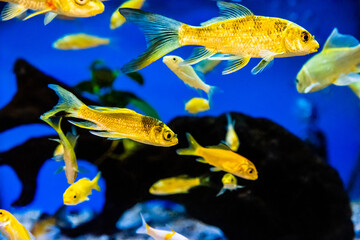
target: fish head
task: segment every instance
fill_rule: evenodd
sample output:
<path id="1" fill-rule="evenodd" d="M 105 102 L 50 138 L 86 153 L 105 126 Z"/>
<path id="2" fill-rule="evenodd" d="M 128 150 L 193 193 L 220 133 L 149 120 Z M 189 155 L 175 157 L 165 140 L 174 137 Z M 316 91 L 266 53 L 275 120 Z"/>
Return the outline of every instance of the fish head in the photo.
<path id="1" fill-rule="evenodd" d="M 230 185 L 235 184 L 235 185 L 237 184 L 237 180 L 235 176 L 229 173 L 228 173 L 224 175 L 222 179 L 222 181 L 224 185 L 228 184 L 232 184 Z"/>
<path id="2" fill-rule="evenodd" d="M 70 186 L 65 192 L 63 195 L 63 201 L 64 205 L 76 205 L 81 202 L 81 195 L 79 190 Z"/>
<path id="3" fill-rule="evenodd" d="M 173 146 L 177 144 L 178 144 L 178 140 L 177 136 L 168 126 L 163 123 L 159 121 L 158 122 L 151 130 L 150 135 L 150 140 L 151 138 L 153 142 L 159 146 Z"/>
<path id="4" fill-rule="evenodd" d="M 289 23 L 287 27 L 283 34 L 285 35 L 283 36 L 284 42 L 284 46 L 287 52 L 292 54 L 294 56 L 304 55 L 312 53 L 317 51 L 319 47 L 319 44 L 311 34 L 306 30 L 300 26 L 296 24 L 292 23 Z"/>
<path id="5" fill-rule="evenodd" d="M 164 63 L 172 70 L 176 69 L 177 67 L 178 69 L 179 64 L 184 61 L 181 57 L 173 55 L 168 55 L 170 56 L 164 56 L 163 59 L 163 63 Z"/>
<path id="6" fill-rule="evenodd" d="M 104 10 L 104 4 L 99 0 L 57 0 L 61 3 L 57 6 L 57 11 L 61 14 L 66 16 L 77 17 L 89 17 L 94 16 L 103 12 Z"/>
<path id="7" fill-rule="evenodd" d="M 242 178 L 250 180 L 255 180 L 258 178 L 258 174 L 257 170 L 255 166 L 252 162 L 248 161 L 248 163 L 246 164 L 241 164 L 234 168 L 235 169 L 234 174 Z"/>
<path id="8" fill-rule="evenodd" d="M 11 218 L 11 213 L 8 212 L 8 211 L 1 209 L 0 210 L 0 227 L 2 227 L 10 222 Z"/>

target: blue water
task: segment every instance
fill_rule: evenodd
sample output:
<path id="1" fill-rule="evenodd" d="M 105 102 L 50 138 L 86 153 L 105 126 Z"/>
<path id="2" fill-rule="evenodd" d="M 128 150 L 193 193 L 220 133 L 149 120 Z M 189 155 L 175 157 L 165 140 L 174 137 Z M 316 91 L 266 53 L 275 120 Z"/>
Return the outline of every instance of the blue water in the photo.
<path id="1" fill-rule="evenodd" d="M 251 75 L 250 70 L 258 63 L 259 59 L 252 59 L 248 66 L 230 75 L 222 76 L 220 67 L 206 76 L 206 83 L 219 87 L 223 92 L 213 95 L 213 106 L 211 110 L 198 116 L 210 115 L 215 116 L 228 111 L 242 112 L 251 116 L 267 118 L 281 125 L 299 137 L 304 137 L 305 124 L 298 111 L 298 99 L 305 98 L 318 108 L 318 126 L 325 134 L 328 144 L 329 163 L 337 170 L 346 186 L 357 157 L 360 145 L 360 101 L 348 87 L 339 87 L 331 86 L 325 90 L 305 95 L 297 93 L 294 82 L 297 73 L 301 67 L 312 55 L 298 57 L 276 59 L 273 67 L 255 76 Z M 87 19 L 66 20 L 56 19 L 46 26 L 43 25 L 43 16 L 37 16 L 26 21 L 12 20 L 0 23 L 0 108 L 10 102 L 16 91 L 15 76 L 12 72 L 14 62 L 19 58 L 23 58 L 47 74 L 71 86 L 90 78 L 89 66 L 95 59 L 103 59 L 110 68 L 118 68 L 140 54 L 146 47 L 143 33 L 135 25 L 127 23 L 117 30 L 110 30 L 109 25 L 110 16 L 121 2 L 117 1 L 105 1 L 105 13 Z M 334 0 L 323 2 L 289 0 L 285 1 L 275 0 L 269 1 L 250 0 L 241 2 L 257 15 L 280 17 L 293 21 L 302 26 L 315 36 L 321 47 L 335 26 L 340 33 L 353 35 L 360 40 L 359 2 Z M 124 76 L 119 76 L 115 83 L 117 89 L 131 91 L 151 104 L 158 112 L 164 123 L 179 115 L 187 115 L 184 109 L 184 102 L 199 94 L 186 86 L 159 60 L 140 71 L 145 79 L 145 85 L 141 86 Z M 189 24 L 196 25 L 218 15 L 218 11 L 215 0 L 147 0 L 143 9 L 170 17 Z M 39 187 L 31 207 L 37 207 L 53 213 L 61 204 L 61 197 L 66 185 L 63 174 L 54 175 L 56 162 L 47 162 L 41 170 L 38 179 Z M 113 39 L 111 45 L 80 51 L 62 51 L 51 48 L 52 43 L 64 34 L 83 32 Z M 0 134 L 0 152 L 23 142 L 32 136 L 39 136 L 55 133 L 49 126 L 23 126 L 20 134 L 16 128 Z M 9 168 L 5 166 L 0 168 L 0 193 L 3 208 L 10 208 L 10 203 L 19 195 L 21 187 L 17 178 Z M 187 46 L 170 53 L 185 58 L 191 54 L 192 46 Z M 102 193 L 94 193 L 94 208 L 100 210 L 103 203 Z M 86 177 L 92 178 L 96 172 L 95 168 Z M 55 186 L 59 186 L 57 190 L 53 190 Z"/>

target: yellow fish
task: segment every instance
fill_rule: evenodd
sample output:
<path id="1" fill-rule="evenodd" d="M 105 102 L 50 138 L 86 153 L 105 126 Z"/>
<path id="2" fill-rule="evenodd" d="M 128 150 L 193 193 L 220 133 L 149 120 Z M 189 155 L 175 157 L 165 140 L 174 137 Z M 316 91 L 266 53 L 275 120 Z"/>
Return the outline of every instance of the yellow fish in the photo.
<path id="1" fill-rule="evenodd" d="M 235 126 L 235 121 L 232 121 L 231 116 L 229 113 L 225 116 L 227 116 L 228 125 L 227 126 L 227 131 L 225 141 L 226 141 L 226 145 L 228 145 L 231 150 L 235 152 L 238 150 L 240 143 L 239 139 L 236 133 L 234 128 Z"/>
<path id="2" fill-rule="evenodd" d="M 146 0 L 127 0 L 118 7 L 112 15 L 110 21 L 110 29 L 115 29 L 119 27 L 125 23 L 126 19 L 122 16 L 118 10 L 121 8 L 127 8 L 140 9 L 143 5 L 145 1 Z"/>
<path id="3" fill-rule="evenodd" d="M 221 63 L 221 60 L 212 60 L 206 59 L 201 61 L 195 65 L 195 70 L 204 74 L 204 75 L 212 71 L 215 67 Z"/>
<path id="4" fill-rule="evenodd" d="M 102 38 L 95 36 L 90 35 L 83 33 L 79 33 L 77 34 L 72 34 L 66 35 L 60 38 L 53 43 L 53 48 L 63 50 L 75 50 L 93 48 L 102 45 L 107 45 L 111 42 L 109 38 Z"/>
<path id="5" fill-rule="evenodd" d="M 26 228 L 9 212 L 5 210 L 1 209 L 0 210 L 0 231 L 7 239 L 12 240 L 27 240 L 34 239 L 30 234 Z"/>
<path id="6" fill-rule="evenodd" d="M 200 89 L 207 93 L 208 95 L 208 99 L 211 99 L 212 94 L 213 94 L 217 87 L 211 86 L 203 82 L 195 71 L 192 66 L 184 66 L 180 65 L 185 61 L 180 57 L 171 55 L 173 56 L 166 56 L 163 58 L 163 62 L 186 84 L 196 89 Z"/>
<path id="7" fill-rule="evenodd" d="M 223 194 L 226 190 L 230 190 L 230 191 L 238 189 L 243 188 L 243 186 L 237 185 L 237 180 L 235 176 L 229 173 L 226 173 L 223 177 L 222 179 L 223 187 L 220 191 L 216 196 L 219 196 Z"/>
<path id="8" fill-rule="evenodd" d="M 79 127 L 92 130 L 90 133 L 102 137 L 106 137 L 112 140 L 126 138 L 139 142 L 151 145 L 169 147 L 177 144 L 178 142 L 177 135 L 167 126 L 159 120 L 154 118 L 142 115 L 132 110 L 124 108 L 118 108 L 94 106 L 88 107 L 71 93 L 57 85 L 50 84 L 49 87 L 54 90 L 59 97 L 59 103 L 51 110 L 43 115 L 42 118 L 48 118 L 61 111 L 67 112 L 67 117 L 72 117 L 85 120 L 84 122 L 79 122 L 69 121 L 73 124 Z"/>
<path id="9" fill-rule="evenodd" d="M 37 11 L 22 20 L 26 20 L 32 17 L 37 15 L 46 13 L 44 21 L 45 25 L 52 21 L 58 14 L 70 17 L 90 17 L 101 13 L 104 11 L 104 7 L 103 3 L 99 0 L 0 0 L 8 3 L 4 8 L 1 14 L 1 21 L 9 20 L 18 16 L 24 13 L 27 9 L 31 9 Z"/>
<path id="10" fill-rule="evenodd" d="M 196 161 L 207 163 L 215 167 L 210 170 L 215 171 L 225 171 L 239 177 L 250 180 L 255 180 L 258 178 L 258 174 L 254 164 L 250 161 L 244 157 L 232 151 L 225 144 L 221 144 L 217 146 L 213 146 L 204 148 L 195 141 L 191 134 L 187 133 L 187 138 L 190 144 L 189 148 L 185 149 L 178 149 L 176 154 L 183 155 L 190 155 L 202 157 Z"/>
<path id="11" fill-rule="evenodd" d="M 88 178 L 83 178 L 74 183 L 67 188 L 63 195 L 63 203 L 66 205 L 76 205 L 85 201 L 89 201 L 89 200 L 88 196 L 92 194 L 92 189 L 99 191 L 101 190 L 98 184 L 101 175 L 100 171 L 93 180 L 89 180 Z"/>
<path id="12" fill-rule="evenodd" d="M 209 177 L 198 177 L 192 178 L 186 175 L 181 175 L 175 177 L 167 178 L 159 180 L 150 187 L 149 192 L 154 195 L 170 195 L 175 194 L 188 193 L 190 189 L 202 185 L 208 185 L 209 181 Z"/>
<path id="13" fill-rule="evenodd" d="M 190 240 L 184 236 L 180 234 L 175 232 L 174 230 L 170 231 L 160 230 L 150 227 L 146 222 L 141 213 L 142 222 L 142 226 L 136 231 L 136 233 L 141 234 L 146 234 L 152 237 L 153 239 L 158 240 Z"/>
<path id="14" fill-rule="evenodd" d="M 182 63 L 182 65 L 189 65 L 197 63 L 205 59 L 212 57 L 213 60 L 228 60 L 228 65 L 222 74 L 228 74 L 238 70 L 245 66 L 251 58 L 263 58 L 256 67 L 252 69 L 252 73 L 256 74 L 263 70 L 274 58 L 279 58 L 304 55 L 317 51 L 319 44 L 310 33 L 300 26 L 294 23 L 284 19 L 270 17 L 256 16 L 248 9 L 240 4 L 218 1 L 217 4 L 220 9 L 220 16 L 203 23 L 201 27 L 194 27 L 166 17 L 156 14 L 135 9 L 119 9 L 120 13 L 129 21 L 134 23 L 144 30 L 146 37 L 148 49 L 141 55 L 123 66 L 122 71 L 126 73 L 136 71 L 143 68 L 168 53 L 180 47 L 188 45 L 197 45 L 204 46 L 196 48 L 191 57 Z"/>
<path id="15" fill-rule="evenodd" d="M 73 184 L 77 176 L 78 169 L 76 156 L 74 150 L 74 149 L 78 136 L 75 136 L 70 133 L 68 133 L 65 137 L 65 135 L 61 129 L 61 119 L 63 118 L 55 117 L 47 118 L 43 116 L 39 117 L 47 123 L 52 127 L 55 129 L 59 136 L 60 140 L 54 140 L 59 142 L 63 147 L 63 156 L 61 157 L 56 157 L 60 155 L 55 156 L 55 160 L 59 160 L 58 159 L 62 160 L 63 159 L 65 163 L 65 166 L 60 168 L 57 172 L 60 172 L 61 170 L 65 170 L 65 174 L 67 179 L 68 184 Z"/>
<path id="16" fill-rule="evenodd" d="M 207 99 L 201 98 L 191 98 L 185 105 L 185 110 L 189 112 L 189 113 L 196 114 L 200 112 L 202 112 L 206 111 L 210 109 L 209 102 Z"/>
<path id="17" fill-rule="evenodd" d="M 360 66 L 359 68 L 360 60 L 360 48 L 359 41 L 350 35 L 341 35 L 336 28 L 335 28 L 327 40 L 322 51 L 314 56 L 304 64 L 297 76 L 296 83 L 298 92 L 302 93 L 306 93 L 318 91 L 332 84 L 343 86 L 360 81 Z"/>

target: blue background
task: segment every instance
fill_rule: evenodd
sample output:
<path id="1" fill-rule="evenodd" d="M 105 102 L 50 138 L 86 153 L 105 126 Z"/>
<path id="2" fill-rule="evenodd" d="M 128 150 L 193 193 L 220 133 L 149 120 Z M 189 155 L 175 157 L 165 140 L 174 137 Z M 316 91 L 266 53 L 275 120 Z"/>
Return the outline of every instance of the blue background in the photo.
<path id="1" fill-rule="evenodd" d="M 298 57 L 277 59 L 272 67 L 253 77 L 250 72 L 260 59 L 252 59 L 248 66 L 237 72 L 223 76 L 220 67 L 206 76 L 206 83 L 219 87 L 224 92 L 213 95 L 214 104 L 211 110 L 198 116 L 210 115 L 215 116 L 228 111 L 242 112 L 251 116 L 269 118 L 300 137 L 305 137 L 306 122 L 302 118 L 304 109 L 299 106 L 299 99 L 305 99 L 318 109 L 318 127 L 324 132 L 327 139 L 329 163 L 338 170 L 345 186 L 354 167 L 360 144 L 360 115 L 359 100 L 348 87 L 338 87 L 332 86 L 322 91 L 305 95 L 297 93 L 294 81 L 297 73 L 301 67 L 312 55 Z M 95 59 L 103 59 L 110 68 L 118 68 L 140 54 L 146 47 L 144 36 L 140 29 L 131 23 L 126 23 L 120 28 L 111 31 L 109 27 L 110 16 L 123 1 L 106 1 L 104 13 L 94 17 L 74 20 L 66 20 L 56 19 L 46 26 L 43 25 L 43 16 L 37 16 L 26 21 L 22 21 L 15 19 L 0 23 L 0 108 L 10 102 L 16 91 L 16 79 L 12 71 L 14 62 L 19 58 L 23 58 L 47 74 L 71 86 L 90 78 L 89 66 Z M 359 15 L 360 5 L 359 1 L 347 1 L 331 0 L 314 2 L 309 0 L 275 0 L 269 1 L 249 0 L 241 2 L 257 15 L 278 17 L 290 20 L 302 26 L 315 36 L 321 48 L 333 28 L 337 27 L 340 33 L 353 35 L 359 40 Z M 117 89 L 131 91 L 151 104 L 159 113 L 163 121 L 167 122 L 178 115 L 186 115 L 183 103 L 199 94 L 186 86 L 159 60 L 139 72 L 145 77 L 145 85 L 141 86 L 124 76 L 119 76 L 115 83 Z M 219 14 L 214 0 L 147 0 L 143 9 L 170 17 L 188 24 L 197 25 Z M 64 174 L 53 175 L 59 164 L 49 160 L 39 172 L 38 187 L 34 202 L 25 208 L 39 208 L 47 212 L 54 212 L 62 203 L 62 195 L 67 186 Z M 52 48 L 52 43 L 63 35 L 81 32 L 111 38 L 112 43 L 108 46 L 79 51 L 61 51 Z M 47 125 L 26 125 L 16 129 L 10 129 L 0 135 L 0 152 L 22 143 L 32 137 L 56 133 Z M 14 172 L 8 166 L 0 166 L 0 195 L 3 208 L 11 210 L 10 203 L 20 195 L 21 186 Z M 86 203 L 79 208 L 92 207 L 99 211 L 104 203 L 104 191 L 91 195 L 92 201 Z M 193 47 L 187 46 L 170 53 L 185 58 L 189 56 Z M 91 170 L 89 174 L 78 176 L 92 178 L 96 175 L 96 168 L 84 162 L 79 162 Z M 100 186 L 105 187 L 102 181 Z"/>

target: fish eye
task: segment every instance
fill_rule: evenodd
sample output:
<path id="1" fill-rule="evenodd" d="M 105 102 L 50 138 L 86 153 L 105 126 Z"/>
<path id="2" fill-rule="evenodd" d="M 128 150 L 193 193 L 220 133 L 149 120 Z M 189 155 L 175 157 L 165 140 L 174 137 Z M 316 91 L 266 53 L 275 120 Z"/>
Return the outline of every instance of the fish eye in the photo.
<path id="1" fill-rule="evenodd" d="M 304 30 L 301 34 L 301 38 L 303 42 L 307 42 L 310 38 L 309 33 L 305 31 Z"/>
<path id="2" fill-rule="evenodd" d="M 253 174 L 254 173 L 254 169 L 253 168 L 249 168 L 247 171 L 248 174 Z"/>
<path id="3" fill-rule="evenodd" d="M 87 0 L 75 0 L 76 3 L 80 5 L 83 5 L 87 3 L 89 1 Z"/>
<path id="4" fill-rule="evenodd" d="M 176 58 L 174 56 L 173 61 L 176 62 Z"/>
<path id="5" fill-rule="evenodd" d="M 2 215 L 2 212 L 0 212 L 0 215 Z"/>
<path id="6" fill-rule="evenodd" d="M 163 135 L 164 139 L 168 141 L 169 140 L 171 139 L 173 135 L 172 134 L 171 132 L 167 131 L 165 131 Z"/>
<path id="7" fill-rule="evenodd" d="M 74 200 L 76 197 L 76 195 L 74 195 Z"/>

